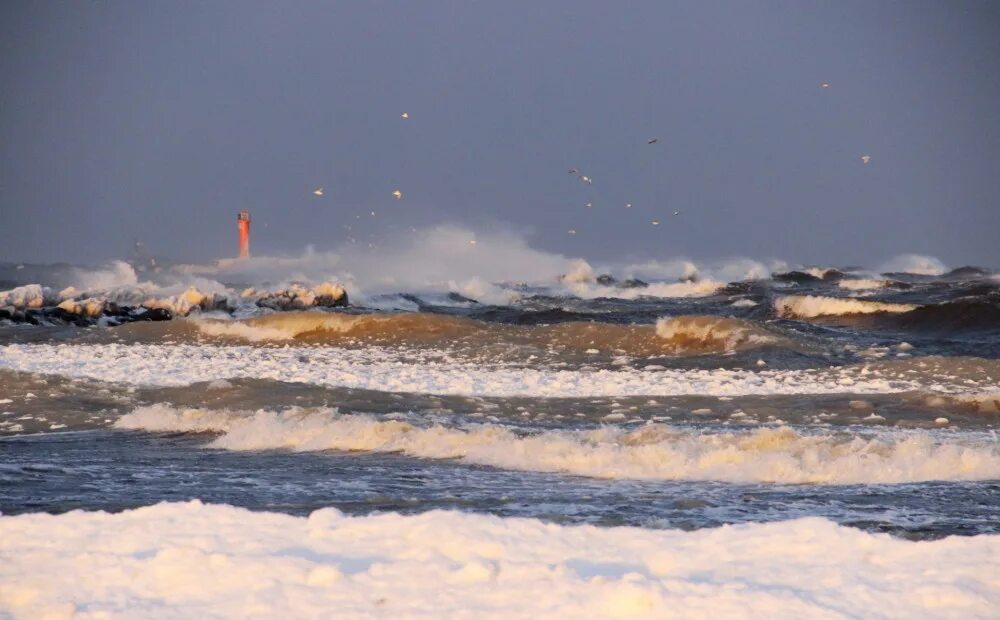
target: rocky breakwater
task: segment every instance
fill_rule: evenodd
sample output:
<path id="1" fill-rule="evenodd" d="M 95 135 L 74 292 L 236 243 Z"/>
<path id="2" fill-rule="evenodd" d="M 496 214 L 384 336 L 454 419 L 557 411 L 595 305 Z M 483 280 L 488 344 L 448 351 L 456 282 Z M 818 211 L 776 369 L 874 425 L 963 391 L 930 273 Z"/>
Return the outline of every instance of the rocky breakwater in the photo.
<path id="1" fill-rule="evenodd" d="M 168 290 L 139 286 L 131 286 L 99 291 L 78 291 L 71 287 L 59 291 L 37 284 L 31 284 L 0 292 L 0 321 L 40 325 L 72 324 L 82 326 L 99 324 L 111 326 L 134 321 L 160 321 L 207 312 L 223 312 L 231 314 L 242 309 L 294 310 L 321 307 L 343 307 L 348 305 L 348 295 L 341 286 L 327 282 L 311 287 L 296 284 L 281 290 L 266 290 L 246 289 L 240 295 L 228 290 L 221 292 L 204 292 L 195 287 L 190 287 L 173 294 Z"/>

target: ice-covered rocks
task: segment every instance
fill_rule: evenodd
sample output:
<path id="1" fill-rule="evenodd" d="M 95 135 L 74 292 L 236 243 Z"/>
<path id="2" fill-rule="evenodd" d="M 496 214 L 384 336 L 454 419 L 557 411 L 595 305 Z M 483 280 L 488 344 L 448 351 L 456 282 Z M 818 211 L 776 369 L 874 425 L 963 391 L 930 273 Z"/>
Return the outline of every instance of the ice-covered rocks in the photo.
<path id="1" fill-rule="evenodd" d="M 0 307 L 9 307 L 20 310 L 43 307 L 53 305 L 58 301 L 58 296 L 50 289 L 37 284 L 23 285 L 7 291 L 0 291 Z"/>
<path id="2" fill-rule="evenodd" d="M 252 300 L 259 307 L 282 311 L 301 309 L 313 307 L 343 307 L 348 305 L 348 295 L 341 285 L 325 282 L 311 288 L 297 283 L 283 290 L 262 292 L 255 289 L 245 289 L 241 295 L 244 300 Z"/>
<path id="3" fill-rule="evenodd" d="M 165 320 L 206 312 L 218 311 L 232 313 L 239 307 L 248 305 L 276 310 L 293 310 L 317 307 L 339 307 L 348 305 L 348 296 L 343 287 L 330 281 L 311 287 L 298 284 L 276 291 L 248 289 L 239 295 L 227 289 L 223 292 L 205 292 L 194 286 L 182 290 L 178 287 L 161 288 L 148 283 L 127 285 L 101 290 L 79 290 L 71 286 L 57 291 L 36 283 L 0 292 L 0 318 L 18 323 L 47 324 L 74 323 L 80 325 L 88 325 L 103 319 L 116 323 L 146 320 Z"/>

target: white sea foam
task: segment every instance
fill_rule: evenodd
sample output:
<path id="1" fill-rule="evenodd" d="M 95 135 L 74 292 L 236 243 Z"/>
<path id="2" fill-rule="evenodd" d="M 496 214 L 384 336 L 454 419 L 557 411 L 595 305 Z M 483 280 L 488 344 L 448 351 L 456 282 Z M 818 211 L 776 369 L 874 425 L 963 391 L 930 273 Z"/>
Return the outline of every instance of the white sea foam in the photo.
<path id="1" fill-rule="evenodd" d="M 838 286 L 843 289 L 855 291 L 873 290 L 886 287 L 889 283 L 887 280 L 875 279 L 843 279 L 838 282 Z"/>
<path id="2" fill-rule="evenodd" d="M 829 273 L 839 271 L 833 268 L 813 267 L 803 268 L 802 271 L 816 278 L 822 279 L 826 277 Z"/>
<path id="3" fill-rule="evenodd" d="M 918 275 L 923 275 L 934 276 L 943 274 L 948 268 L 936 257 L 914 254 L 904 254 L 893 258 L 880 266 L 879 272 L 884 273 L 906 273 Z"/>
<path id="4" fill-rule="evenodd" d="M 631 263 L 619 269 L 626 277 L 647 280 L 676 280 L 687 281 L 701 279 L 713 280 L 726 282 L 765 279 L 770 276 L 771 270 L 760 262 L 744 258 L 696 263 L 690 259 L 679 258 L 670 260 L 650 260 L 639 263 Z"/>
<path id="5" fill-rule="evenodd" d="M 855 314 L 867 314 L 883 312 L 894 313 L 907 312 L 916 309 L 917 305 L 888 303 L 861 300 L 850 298 L 840 298 L 817 296 L 786 296 L 775 299 L 774 306 L 779 316 L 794 318 L 813 318 L 823 316 L 831 316 Z"/>
<path id="6" fill-rule="evenodd" d="M 135 286 L 139 284 L 138 277 L 133 267 L 126 262 L 118 260 L 96 269 L 74 269 L 73 276 L 73 286 L 84 291 L 105 291 L 118 288 Z"/>
<path id="7" fill-rule="evenodd" d="M 995 575 L 1000 571 L 1000 536 L 953 537 L 931 542 L 913 542 L 845 527 L 819 518 L 691 531 L 567 526 L 530 519 L 438 511 L 415 515 L 385 514 L 351 517 L 331 508 L 313 512 L 308 518 L 193 502 L 158 505 L 116 513 L 75 511 L 60 515 L 34 514 L 0 518 L 0 614 L 16 618 L 122 617 L 171 618 L 210 617 L 340 617 L 613 618 L 631 617 L 802 618 L 994 617 L 1000 601 Z"/>
<path id="8" fill-rule="evenodd" d="M 646 297 L 680 298 L 709 296 L 718 291 L 725 283 L 710 280 L 684 282 L 660 283 L 654 282 L 645 287 L 627 288 L 622 288 L 611 286 L 603 286 L 585 282 L 568 283 L 565 288 L 572 294 L 583 299 L 603 298 L 632 299 Z"/>
<path id="9" fill-rule="evenodd" d="M 566 370 L 498 367 L 479 361 L 441 360 L 439 353 L 371 347 L 356 349 L 324 347 L 296 347 L 268 348 L 246 346 L 156 345 L 11 344 L 0 347 L 0 368 L 37 373 L 142 385 L 179 386 L 218 379 L 251 378 L 385 391 L 463 395 L 548 397 L 710 395 L 824 394 L 841 393 L 891 393 L 917 390 L 928 387 L 913 375 L 858 367 L 844 367 L 819 370 L 682 370 L 668 369 Z M 931 377 L 935 391 L 967 392 L 977 387 L 962 381 Z"/>
<path id="10" fill-rule="evenodd" d="M 698 433 L 653 423 L 632 430 L 610 426 L 588 431 L 546 431 L 526 436 L 500 425 L 484 424 L 463 429 L 440 426 L 420 427 L 398 420 L 381 421 L 365 415 L 341 415 L 335 410 L 307 410 L 240 412 L 199 409 L 180 409 L 161 404 L 136 409 L 115 422 L 118 428 L 159 432 L 221 432 L 209 446 L 231 450 L 289 449 L 299 451 L 350 450 L 401 452 L 410 456 L 437 459 L 460 459 L 469 463 L 518 470 L 565 473 L 602 478 L 673 480 L 712 480 L 743 483 L 840 484 L 902 483 L 935 480 L 978 480 L 1000 478 L 1000 451 L 992 440 L 977 443 L 949 438 L 943 443 L 926 432 L 893 432 L 867 438 L 832 434 L 802 435 L 787 427 L 728 433 Z"/>
<path id="11" fill-rule="evenodd" d="M 486 281 L 478 277 L 473 277 L 464 281 L 449 280 L 448 285 L 449 290 L 476 301 L 482 304 L 501 305 L 508 305 L 518 300 L 522 297 L 520 293 L 506 289 Z"/>

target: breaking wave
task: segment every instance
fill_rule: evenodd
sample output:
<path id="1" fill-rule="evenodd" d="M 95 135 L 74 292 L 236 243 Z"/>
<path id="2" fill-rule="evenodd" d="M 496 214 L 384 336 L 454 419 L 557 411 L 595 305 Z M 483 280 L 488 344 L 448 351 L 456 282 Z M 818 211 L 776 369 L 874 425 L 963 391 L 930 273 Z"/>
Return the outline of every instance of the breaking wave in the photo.
<path id="1" fill-rule="evenodd" d="M 933 276 L 938 276 L 943 274 L 947 271 L 947 267 L 938 259 L 934 257 L 914 254 L 906 254 L 895 257 L 879 267 L 880 273 L 903 273 L 916 275 Z"/>
<path id="2" fill-rule="evenodd" d="M 565 347 L 575 351 L 611 350 L 633 355 L 691 355 L 728 352 L 779 343 L 782 339 L 750 321 L 712 316 L 693 315 L 659 319 L 655 327 L 575 321 L 546 325 L 506 325 L 434 313 L 350 314 L 318 312 L 289 312 L 239 320 L 197 319 L 192 322 L 202 335 L 227 339 L 237 339 L 258 343 L 290 341 L 333 343 L 362 341 L 367 344 L 454 343 L 458 340 L 475 345 L 507 343 L 538 347 Z"/>
<path id="3" fill-rule="evenodd" d="M 710 316 L 693 315 L 661 319 L 657 321 L 656 332 L 659 337 L 670 344 L 676 351 L 697 352 L 726 352 L 778 343 L 780 339 L 753 322 L 739 319 Z"/>
<path id="4" fill-rule="evenodd" d="M 201 319 L 192 321 L 200 332 L 209 336 L 240 339 L 255 342 L 297 340 L 312 341 L 334 341 L 345 338 L 363 338 L 394 342 L 441 339 L 467 334 L 479 328 L 475 321 L 458 317 L 425 313 L 371 314 L 345 314 L 321 312 L 283 312 L 242 320 L 223 320 Z"/>
<path id="5" fill-rule="evenodd" d="M 798 318 L 805 319 L 826 316 L 835 316 L 857 314 L 890 313 L 901 313 L 915 310 L 919 306 L 908 304 L 887 303 L 854 299 L 806 295 L 808 296 L 788 296 L 777 298 L 774 302 L 774 308 L 779 316 L 787 318 Z"/>
<path id="6" fill-rule="evenodd" d="M 887 287 L 889 284 L 889 280 L 875 279 L 869 279 L 864 278 L 860 279 L 845 279 L 838 281 L 838 287 L 846 290 L 857 291 L 875 290 Z"/>
<path id="7" fill-rule="evenodd" d="M 220 434 L 208 446 L 229 450 L 287 449 L 297 451 L 329 450 L 391 452 L 432 459 L 459 459 L 468 463 L 516 470 L 564 473 L 598 478 L 664 480 L 710 480 L 743 483 L 835 484 L 902 483 L 936 480 L 979 480 L 1000 478 L 1000 454 L 995 441 L 953 440 L 946 442 L 927 432 L 892 432 L 867 438 L 832 434 L 804 435 L 786 427 L 713 434 L 692 432 L 659 424 L 648 424 L 632 430 L 609 426 L 587 431 L 544 431 L 528 435 L 494 423 L 461 429 L 442 426 L 421 427 L 398 420 L 382 421 L 366 415 L 338 414 L 337 409 L 241 412 L 176 408 L 160 404 L 137 409 L 116 421 L 116 428 L 157 432 L 207 432 Z"/>

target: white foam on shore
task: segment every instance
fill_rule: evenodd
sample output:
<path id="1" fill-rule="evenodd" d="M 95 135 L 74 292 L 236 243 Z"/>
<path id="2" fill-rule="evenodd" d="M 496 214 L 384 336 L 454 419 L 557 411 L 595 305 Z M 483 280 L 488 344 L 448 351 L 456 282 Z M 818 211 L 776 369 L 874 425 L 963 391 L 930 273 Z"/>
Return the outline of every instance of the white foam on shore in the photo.
<path id="1" fill-rule="evenodd" d="M 775 309 L 779 316 L 791 318 L 814 318 L 822 316 L 834 316 L 854 314 L 867 314 L 883 312 L 892 313 L 899 313 L 906 312 L 916 309 L 917 305 L 887 303 L 854 299 L 817 296 L 784 296 L 776 299 L 774 303 Z"/>
<path id="2" fill-rule="evenodd" d="M 391 349 L 377 346 L 358 349 L 323 347 L 267 347 L 191 345 L 157 345 L 11 344 L 0 347 L 0 368 L 18 371 L 138 385 L 177 386 L 222 379 L 261 379 L 392 392 L 409 392 L 456 395 L 560 397 L 712 395 L 717 396 L 784 394 L 891 393 L 928 389 L 919 376 L 858 366 L 810 370 L 641 369 L 626 367 L 614 370 L 565 370 L 495 366 L 481 360 L 461 361 L 439 351 Z M 982 385 L 932 376 L 934 392 L 968 392 Z"/>
<path id="3" fill-rule="evenodd" d="M 210 447 L 241 451 L 271 449 L 400 452 L 410 456 L 435 459 L 459 459 L 468 463 L 517 470 L 574 474 L 599 478 L 659 480 L 708 480 L 744 483 L 829 484 L 907 483 L 934 480 L 979 480 L 1000 478 L 1000 451 L 992 440 L 976 442 L 966 438 L 944 442 L 923 431 L 890 432 L 864 437 L 833 434 L 803 435 L 787 427 L 724 433 L 700 433 L 653 423 L 631 429 L 609 425 L 595 430 L 542 431 L 528 436 L 497 424 L 481 424 L 462 429 L 438 425 L 422 427 L 398 420 L 380 420 L 370 416 L 339 414 L 336 409 L 241 412 L 203 409 L 182 409 L 161 404 L 139 408 L 116 421 L 116 428 L 157 432 L 220 432 Z"/>
<path id="4" fill-rule="evenodd" d="M 314 511 L 308 518 L 193 502 L 160 504 L 114 514 L 76 511 L 60 515 L 34 514 L 0 518 L 0 614 L 15 618 L 126 617 L 163 618 L 247 617 L 566 618 L 660 617 L 773 618 L 909 617 L 990 618 L 1000 605 L 996 576 L 1000 570 L 1000 536 L 953 537 L 929 542 L 912 542 L 844 527 L 820 517 L 692 531 L 566 526 L 529 519 L 438 511 L 406 516 L 394 513 L 352 517 L 330 508 Z"/>

